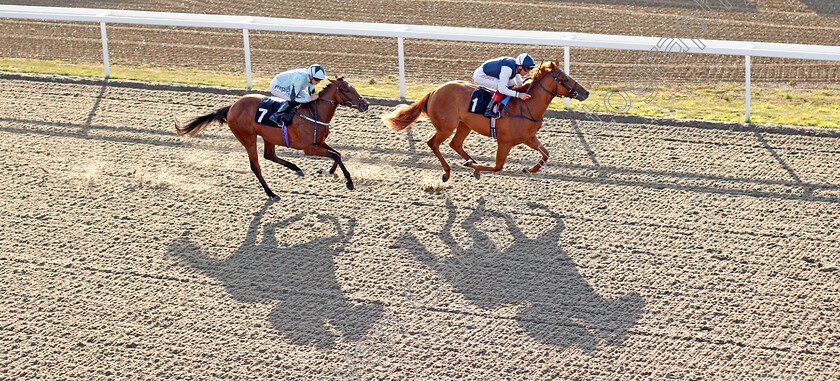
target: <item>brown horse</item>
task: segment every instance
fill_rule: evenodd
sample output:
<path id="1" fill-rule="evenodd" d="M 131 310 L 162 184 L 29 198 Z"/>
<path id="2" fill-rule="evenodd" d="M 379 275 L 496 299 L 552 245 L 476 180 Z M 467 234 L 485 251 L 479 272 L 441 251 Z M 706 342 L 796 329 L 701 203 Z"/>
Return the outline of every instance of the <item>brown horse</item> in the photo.
<path id="1" fill-rule="evenodd" d="M 349 190 L 354 189 L 352 180 L 341 159 L 341 155 L 325 143 L 329 130 L 329 124 L 339 104 L 365 112 L 370 104 L 347 82 L 341 78 L 337 78 L 319 92 L 319 98 L 315 101 L 300 106 L 288 126 L 288 141 L 290 148 L 304 151 L 305 155 L 327 157 L 335 161 L 328 173 L 333 175 L 338 165 L 341 169 L 347 181 L 346 185 Z M 183 127 L 176 118 L 176 130 L 179 135 L 192 137 L 198 134 L 214 121 L 228 124 L 232 132 L 245 148 L 248 154 L 251 168 L 269 197 L 275 199 L 280 198 L 271 191 L 263 178 L 258 160 L 257 145 L 257 135 L 262 136 L 264 141 L 264 157 L 295 171 L 297 175 L 303 177 L 303 172 L 294 164 L 277 157 L 275 151 L 275 145 L 285 145 L 281 128 L 265 126 L 255 122 L 258 105 L 265 96 L 256 94 L 244 95 L 232 105 L 221 108 L 214 112 L 195 118 Z"/>
<path id="2" fill-rule="evenodd" d="M 464 151 L 462 144 L 471 131 L 475 131 L 484 136 L 492 136 L 490 119 L 479 114 L 470 113 L 468 109 L 471 93 L 475 87 L 465 82 L 457 81 L 446 83 L 409 106 L 403 105 L 382 118 L 383 122 L 393 130 L 402 130 L 408 127 L 424 113 L 438 131 L 427 143 L 441 163 L 445 172 L 441 179 L 446 182 L 450 176 L 450 168 L 438 148 L 455 130 L 455 135 L 449 145 L 467 161 L 464 165 L 473 168 L 475 177 L 479 179 L 481 171 L 490 171 L 495 172 L 501 170 L 512 147 L 522 143 L 541 153 L 542 159 L 531 168 L 523 167 L 522 172 L 536 173 L 548 159 L 548 152 L 541 144 L 535 135 L 542 125 L 542 118 L 550 103 L 556 97 L 569 97 L 583 101 L 588 98 L 589 92 L 560 69 L 559 63 L 555 61 L 542 64 L 536 71 L 532 80 L 513 90 L 530 94 L 531 98 L 525 101 L 516 98 L 512 99 L 506 107 L 508 114 L 497 120 L 496 127 L 497 154 L 495 167 L 480 166 Z"/>

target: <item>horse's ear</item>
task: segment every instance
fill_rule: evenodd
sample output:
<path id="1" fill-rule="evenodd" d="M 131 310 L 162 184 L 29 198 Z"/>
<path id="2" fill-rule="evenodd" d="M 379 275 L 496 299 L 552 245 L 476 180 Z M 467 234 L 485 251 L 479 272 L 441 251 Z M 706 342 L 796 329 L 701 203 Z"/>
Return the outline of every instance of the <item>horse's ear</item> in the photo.
<path id="1" fill-rule="evenodd" d="M 338 77 L 337 80 L 338 81 L 343 81 L 344 80 L 343 75 L 342 77 Z"/>

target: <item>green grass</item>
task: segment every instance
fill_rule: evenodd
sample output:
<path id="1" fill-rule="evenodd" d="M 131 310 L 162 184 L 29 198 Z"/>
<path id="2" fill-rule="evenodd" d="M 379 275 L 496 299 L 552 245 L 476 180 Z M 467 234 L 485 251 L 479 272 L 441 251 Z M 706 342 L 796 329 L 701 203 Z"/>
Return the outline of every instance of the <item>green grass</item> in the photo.
<path id="1" fill-rule="evenodd" d="M 745 89 L 743 85 L 723 84 L 713 88 L 706 86 L 661 86 L 655 99 L 646 99 L 630 94 L 631 106 L 628 114 L 654 117 L 687 118 L 735 122 L 743 122 L 745 115 Z M 751 122 L 759 123 L 840 128 L 840 89 L 820 90 L 788 90 L 752 88 Z M 594 101 L 601 104 L 603 109 L 603 94 L 615 87 L 608 86 L 597 86 L 589 90 L 593 94 L 587 102 Z M 572 101 L 572 110 L 584 111 L 581 103 Z"/>
<path id="2" fill-rule="evenodd" d="M 631 104 L 627 114 L 652 117 L 687 118 L 734 122 L 742 122 L 745 114 L 744 86 L 735 84 L 723 84 L 714 88 L 706 86 L 660 86 L 656 98 L 646 100 L 634 95 L 630 96 Z M 840 88 L 820 90 L 792 90 L 764 89 L 753 87 L 751 121 L 757 123 L 809 126 L 840 128 Z M 242 89 L 246 87 L 244 72 L 220 72 L 182 68 L 153 68 L 146 65 L 130 66 L 112 64 L 110 77 L 116 79 L 127 79 L 156 82 L 179 83 L 216 86 Z M 0 59 L 0 71 L 68 75 L 91 77 L 103 77 L 104 70 L 101 64 L 71 64 L 60 61 L 45 61 L 10 59 Z M 347 78 L 364 97 L 399 98 L 399 85 L 397 76 L 387 76 L 382 78 Z M 572 99 L 572 110 L 584 111 L 583 104 L 593 108 L 600 103 L 603 112 L 604 94 L 617 86 L 600 85 L 590 88 L 591 95 L 585 104 Z M 406 83 L 406 95 L 407 99 L 418 99 L 441 84 Z M 266 91 L 271 78 L 254 75 L 252 89 Z M 551 108 L 562 109 L 566 103 L 558 98 L 552 104 Z"/>
<path id="3" fill-rule="evenodd" d="M 225 87 L 239 89 L 247 88 L 244 72 L 221 72 L 181 68 L 154 68 L 143 65 L 139 66 L 127 66 L 111 64 L 110 69 L 110 79 L 126 79 L 155 82 L 179 83 Z M 31 73 L 69 75 L 88 77 L 104 77 L 104 67 L 100 64 L 70 64 L 58 60 L 52 61 L 45 61 L 10 59 L 0 59 L 0 71 L 23 73 Z M 389 76 L 373 80 L 369 78 L 361 79 L 346 77 L 352 83 L 362 95 L 368 97 L 399 98 L 399 85 L 397 76 Z M 436 88 L 437 84 L 416 84 L 408 83 L 406 87 L 407 99 L 418 99 L 430 91 Z M 264 76 L 252 75 L 252 89 L 266 91 L 273 76 Z"/>

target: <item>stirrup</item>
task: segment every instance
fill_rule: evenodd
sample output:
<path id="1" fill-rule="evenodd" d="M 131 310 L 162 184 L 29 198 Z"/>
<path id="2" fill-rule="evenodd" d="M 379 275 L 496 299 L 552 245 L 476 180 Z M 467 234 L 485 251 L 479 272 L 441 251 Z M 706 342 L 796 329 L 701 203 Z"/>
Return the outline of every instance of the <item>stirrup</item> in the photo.
<path id="1" fill-rule="evenodd" d="M 488 107 L 484 115 L 485 117 L 499 119 L 501 116 L 501 105 L 498 103 L 492 107 Z M 497 107 L 497 111 L 493 111 L 494 106 L 495 107 Z"/>

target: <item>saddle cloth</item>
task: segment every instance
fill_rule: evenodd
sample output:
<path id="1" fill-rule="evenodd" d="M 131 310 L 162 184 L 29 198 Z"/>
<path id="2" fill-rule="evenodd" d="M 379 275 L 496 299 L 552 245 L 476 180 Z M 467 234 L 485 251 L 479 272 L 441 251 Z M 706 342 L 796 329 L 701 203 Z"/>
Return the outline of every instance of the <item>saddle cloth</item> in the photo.
<path id="1" fill-rule="evenodd" d="M 267 126 L 281 128 L 285 147 L 290 147 L 288 134 L 288 130 L 286 125 L 289 121 L 287 120 L 289 115 L 293 116 L 293 110 L 291 109 L 286 111 L 283 118 L 280 119 L 281 125 L 274 123 L 269 117 L 275 113 L 288 102 L 287 101 L 274 97 L 265 97 L 259 102 L 255 117 L 255 123 L 261 124 Z"/>
<path id="2" fill-rule="evenodd" d="M 468 106 L 469 112 L 477 114 L 484 115 L 487 108 L 487 106 L 491 99 L 494 92 L 483 87 L 478 87 L 472 92 Z"/>
<path id="3" fill-rule="evenodd" d="M 256 112 L 254 121 L 256 123 L 271 127 L 282 127 L 268 118 L 287 103 L 287 101 L 274 97 L 264 97 L 259 104 Z"/>
<path id="4" fill-rule="evenodd" d="M 468 106 L 469 112 L 484 115 L 488 105 L 495 91 L 482 87 L 478 87 L 472 92 Z M 502 95 L 501 104 L 506 106 L 510 98 L 510 96 Z"/>

